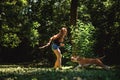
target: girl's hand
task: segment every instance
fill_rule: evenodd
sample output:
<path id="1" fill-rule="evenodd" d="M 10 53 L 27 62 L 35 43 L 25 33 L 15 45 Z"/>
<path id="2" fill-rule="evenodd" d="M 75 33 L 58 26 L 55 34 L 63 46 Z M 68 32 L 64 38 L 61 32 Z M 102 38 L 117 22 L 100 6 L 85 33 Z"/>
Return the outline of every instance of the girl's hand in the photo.
<path id="1" fill-rule="evenodd" d="M 65 44 L 61 43 L 60 44 L 61 47 L 65 46 Z"/>

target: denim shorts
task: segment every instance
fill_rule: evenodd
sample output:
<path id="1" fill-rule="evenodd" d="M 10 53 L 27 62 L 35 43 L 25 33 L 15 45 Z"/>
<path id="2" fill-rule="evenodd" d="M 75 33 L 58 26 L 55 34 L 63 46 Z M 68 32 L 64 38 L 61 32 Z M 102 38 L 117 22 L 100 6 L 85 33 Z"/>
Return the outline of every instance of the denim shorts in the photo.
<path id="1" fill-rule="evenodd" d="M 60 49 L 58 48 L 61 46 L 56 45 L 58 44 L 53 43 L 52 46 L 52 50 Z"/>

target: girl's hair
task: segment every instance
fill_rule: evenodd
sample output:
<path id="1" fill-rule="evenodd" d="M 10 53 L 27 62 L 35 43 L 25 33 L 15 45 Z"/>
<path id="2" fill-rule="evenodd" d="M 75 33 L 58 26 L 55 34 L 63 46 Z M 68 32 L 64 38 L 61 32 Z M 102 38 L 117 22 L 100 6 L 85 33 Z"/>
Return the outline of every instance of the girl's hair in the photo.
<path id="1" fill-rule="evenodd" d="M 62 27 L 59 32 L 58 35 L 60 36 L 57 38 L 61 39 L 59 38 L 64 38 L 66 36 L 67 30 L 65 27 Z"/>
<path id="2" fill-rule="evenodd" d="M 63 33 L 67 33 L 67 29 L 64 27 L 62 27 L 60 31 L 60 33 L 65 34 Z"/>

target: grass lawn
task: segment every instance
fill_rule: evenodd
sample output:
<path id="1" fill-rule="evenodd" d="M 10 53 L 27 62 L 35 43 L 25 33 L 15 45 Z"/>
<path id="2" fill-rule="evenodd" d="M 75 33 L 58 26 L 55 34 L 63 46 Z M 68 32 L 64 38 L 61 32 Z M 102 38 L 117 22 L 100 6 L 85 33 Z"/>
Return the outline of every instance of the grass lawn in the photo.
<path id="1" fill-rule="evenodd" d="M 74 70 L 70 67 L 72 66 L 64 67 L 63 66 L 63 70 L 53 70 L 52 68 L 32 67 L 28 67 L 17 65 L 0 65 L 0 80 L 120 80 L 120 70 L 118 69 L 105 70 L 101 69 L 93 69 L 95 68 L 83 69 Z"/>

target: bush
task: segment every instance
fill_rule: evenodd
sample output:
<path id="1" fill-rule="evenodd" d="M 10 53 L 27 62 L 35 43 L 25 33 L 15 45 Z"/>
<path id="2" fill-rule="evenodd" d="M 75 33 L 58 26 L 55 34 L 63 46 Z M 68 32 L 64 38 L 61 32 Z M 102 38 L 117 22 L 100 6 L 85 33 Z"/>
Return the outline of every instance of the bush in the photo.
<path id="1" fill-rule="evenodd" d="M 95 41 L 95 40 L 93 36 L 95 32 L 95 30 L 94 26 L 90 23 L 84 23 L 81 21 L 79 19 L 76 26 L 71 26 L 72 41 L 72 52 L 76 54 L 78 54 L 82 56 L 88 57 L 92 57 L 94 56 L 93 52 L 94 54 L 93 48 Z"/>

